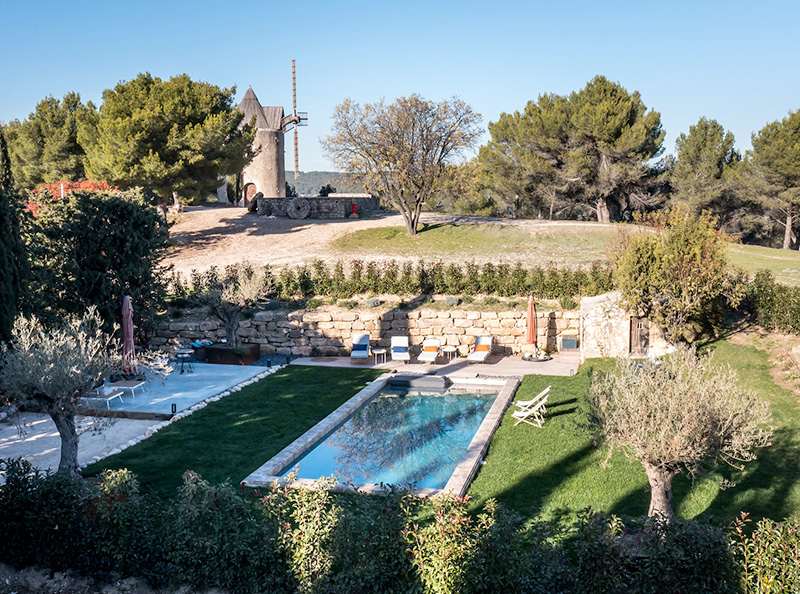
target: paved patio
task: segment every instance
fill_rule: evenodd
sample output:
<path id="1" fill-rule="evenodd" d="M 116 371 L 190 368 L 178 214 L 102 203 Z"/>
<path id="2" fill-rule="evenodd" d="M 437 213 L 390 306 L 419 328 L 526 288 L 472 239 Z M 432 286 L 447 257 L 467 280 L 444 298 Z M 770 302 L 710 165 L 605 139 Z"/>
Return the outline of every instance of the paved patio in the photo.
<path id="1" fill-rule="evenodd" d="M 449 362 L 441 356 L 436 364 L 417 363 L 415 357 L 410 364 L 389 360 L 375 364 L 374 357 L 364 360 L 351 361 L 350 357 L 310 357 L 294 359 L 290 364 L 301 365 L 387 369 L 407 373 L 442 375 L 458 378 L 497 377 L 520 377 L 531 374 L 542 375 L 569 376 L 576 374 L 580 361 L 580 354 L 578 350 L 557 352 L 550 361 L 524 361 L 520 355 L 505 356 L 501 355 L 490 355 L 484 363 L 468 363 L 465 357 L 455 358 Z"/>
<path id="2" fill-rule="evenodd" d="M 176 412 L 180 412 L 208 398 L 228 389 L 265 371 L 266 367 L 252 366 L 222 365 L 202 363 L 193 363 L 193 371 L 181 373 L 178 367 L 165 379 L 157 377 L 147 379 L 145 384 L 133 392 L 125 390 L 121 399 L 115 399 L 109 403 L 111 410 L 130 411 L 144 413 L 158 413 L 167 414 L 172 413 L 172 406 L 175 405 Z"/>
<path id="3" fill-rule="evenodd" d="M 111 409 L 147 413 L 171 413 L 173 403 L 178 413 L 267 371 L 263 366 L 236 366 L 195 363 L 193 372 L 180 373 L 178 368 L 165 379 L 158 378 L 150 379 L 132 395 L 127 390 L 122 397 L 111 402 Z M 60 438 L 54 424 L 48 415 L 37 413 L 20 413 L 20 427 L 9 421 L 0 422 L 0 458 L 23 457 L 42 470 L 57 470 L 60 456 Z M 77 460 L 82 465 L 104 456 L 137 440 L 164 421 L 121 418 L 110 419 L 80 416 L 75 419 L 81 434 Z"/>

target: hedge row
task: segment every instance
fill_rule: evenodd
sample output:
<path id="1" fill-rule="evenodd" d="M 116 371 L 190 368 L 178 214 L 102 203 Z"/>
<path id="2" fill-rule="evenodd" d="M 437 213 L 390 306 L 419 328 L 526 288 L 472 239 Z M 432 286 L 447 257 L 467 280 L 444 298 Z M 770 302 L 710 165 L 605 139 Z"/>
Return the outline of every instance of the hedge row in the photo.
<path id="1" fill-rule="evenodd" d="M 478 515 L 468 515 L 465 500 L 450 498 L 424 501 L 397 489 L 384 497 L 332 495 L 327 489 L 314 490 L 275 488 L 255 497 L 243 497 L 229 486 L 212 486 L 188 472 L 177 498 L 167 503 L 140 494 L 133 476 L 126 471 L 106 472 L 96 488 L 60 475 L 43 476 L 22 461 L 0 461 L 7 480 L 0 490 L 0 515 L 3 519 L 0 560 L 19 567 L 37 564 L 55 570 L 74 569 L 105 580 L 118 576 L 143 578 L 156 587 L 187 585 L 233 592 L 359 593 L 363 592 L 482 593 L 731 592 L 762 592 L 764 584 L 775 584 L 775 591 L 797 591 L 800 541 L 796 519 L 781 523 L 762 521 L 751 532 L 744 517 L 726 528 L 699 522 L 675 520 L 672 524 L 647 519 L 627 520 L 585 512 L 569 530 L 538 521 L 527 522 L 491 502 Z"/>
<path id="2" fill-rule="evenodd" d="M 347 265 L 338 260 L 332 267 L 319 259 L 310 264 L 274 270 L 268 268 L 269 280 L 265 290 L 265 298 L 291 299 L 298 297 L 326 296 L 341 299 L 364 293 L 401 295 L 417 295 L 421 294 L 523 296 L 533 293 L 536 298 L 555 299 L 570 296 L 597 295 L 613 289 L 611 265 L 595 262 L 589 268 L 560 269 L 553 266 L 525 268 L 520 264 L 510 265 L 505 263 L 463 264 L 419 261 L 399 263 L 395 261 L 352 261 Z M 193 271 L 188 280 L 177 273 L 172 276 L 169 288 L 173 300 L 190 299 L 193 294 L 220 283 L 227 276 L 228 271 L 213 267 L 202 273 Z"/>
<path id="3" fill-rule="evenodd" d="M 758 324 L 768 331 L 777 331 L 790 334 L 800 334 L 800 287 L 790 287 L 776 282 L 770 272 L 766 270 L 759 270 L 756 275 L 748 290 L 748 301 Z"/>

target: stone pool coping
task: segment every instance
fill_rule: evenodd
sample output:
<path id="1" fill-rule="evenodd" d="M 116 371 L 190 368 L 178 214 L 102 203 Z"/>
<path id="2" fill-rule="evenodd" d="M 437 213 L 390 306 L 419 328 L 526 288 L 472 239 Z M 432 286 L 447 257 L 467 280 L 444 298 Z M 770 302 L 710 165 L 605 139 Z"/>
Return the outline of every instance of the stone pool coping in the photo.
<path id="1" fill-rule="evenodd" d="M 293 463 L 325 437 L 338 425 L 401 374 L 390 374 L 372 382 L 268 461 L 240 482 L 243 487 L 264 488 L 274 483 L 287 484 L 292 487 L 316 488 L 319 483 L 318 479 L 296 479 L 292 481 L 279 475 L 280 471 Z M 452 387 L 500 387 L 498 395 L 447 483 L 443 489 L 413 488 L 415 495 L 426 497 L 448 494 L 460 497 L 465 495 L 468 487 L 475 475 L 487 450 L 493 434 L 502 421 L 503 415 L 511 403 L 520 383 L 520 378 L 452 378 Z M 339 492 L 357 492 L 371 494 L 385 493 L 385 487 L 374 483 L 335 483 L 330 489 Z"/>

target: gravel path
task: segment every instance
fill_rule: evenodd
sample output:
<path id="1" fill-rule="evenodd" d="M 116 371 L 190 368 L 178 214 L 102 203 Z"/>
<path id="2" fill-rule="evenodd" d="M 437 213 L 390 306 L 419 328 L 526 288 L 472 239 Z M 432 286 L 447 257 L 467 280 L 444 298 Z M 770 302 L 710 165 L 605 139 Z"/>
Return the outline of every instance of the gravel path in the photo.
<path id="1" fill-rule="evenodd" d="M 170 231 L 174 246 L 164 262 L 185 275 L 194 270 L 204 270 L 213 265 L 222 267 L 245 260 L 258 264 L 269 264 L 273 266 L 295 265 L 318 258 L 328 262 L 351 258 L 353 254 L 341 254 L 332 247 L 332 242 L 342 236 L 357 230 L 378 227 L 405 225 L 402 216 L 392 212 L 380 212 L 363 219 L 296 220 L 287 218 L 272 218 L 249 213 L 239 207 L 218 206 L 210 207 L 187 207 Z M 567 224 L 582 225 L 575 222 L 477 217 L 423 213 L 421 221 L 427 223 L 489 223 L 534 229 Z"/>

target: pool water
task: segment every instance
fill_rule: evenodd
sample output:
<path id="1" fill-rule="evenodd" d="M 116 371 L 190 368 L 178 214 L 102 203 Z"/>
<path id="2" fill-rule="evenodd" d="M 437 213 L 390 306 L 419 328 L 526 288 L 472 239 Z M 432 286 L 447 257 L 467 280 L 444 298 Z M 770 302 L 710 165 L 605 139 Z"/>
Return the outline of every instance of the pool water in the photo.
<path id="1" fill-rule="evenodd" d="M 317 479 L 324 476 L 336 476 L 339 482 L 404 485 L 438 489 L 444 488 L 497 396 L 497 392 L 464 392 L 452 389 L 443 391 L 387 388 L 375 396 L 302 457 L 281 471 L 281 477 L 295 470 L 298 478 Z"/>

